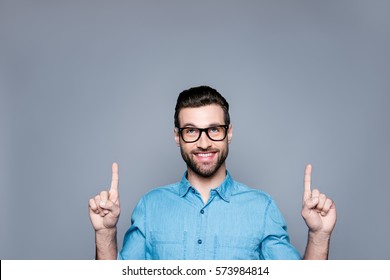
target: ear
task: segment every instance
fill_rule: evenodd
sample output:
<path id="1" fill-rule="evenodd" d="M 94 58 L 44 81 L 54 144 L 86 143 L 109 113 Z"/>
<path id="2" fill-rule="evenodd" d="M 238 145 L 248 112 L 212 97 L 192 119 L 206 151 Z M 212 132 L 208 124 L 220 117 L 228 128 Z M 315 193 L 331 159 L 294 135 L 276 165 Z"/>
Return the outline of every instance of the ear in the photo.
<path id="1" fill-rule="evenodd" d="M 180 137 L 179 133 L 178 128 L 174 128 L 174 138 L 175 142 L 178 147 L 180 146 Z"/>
<path id="2" fill-rule="evenodd" d="M 232 123 L 231 125 L 230 123 L 228 130 L 227 139 L 228 137 L 228 144 L 230 144 L 232 139 L 233 131 Z"/>

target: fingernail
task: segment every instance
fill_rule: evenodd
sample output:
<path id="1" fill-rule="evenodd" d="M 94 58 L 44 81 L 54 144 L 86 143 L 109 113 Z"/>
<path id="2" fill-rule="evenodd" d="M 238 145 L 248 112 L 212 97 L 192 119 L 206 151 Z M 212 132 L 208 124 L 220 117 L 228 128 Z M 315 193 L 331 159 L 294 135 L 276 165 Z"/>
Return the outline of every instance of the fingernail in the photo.
<path id="1" fill-rule="evenodd" d="M 100 206 L 103 207 L 106 205 L 106 201 L 100 201 Z"/>

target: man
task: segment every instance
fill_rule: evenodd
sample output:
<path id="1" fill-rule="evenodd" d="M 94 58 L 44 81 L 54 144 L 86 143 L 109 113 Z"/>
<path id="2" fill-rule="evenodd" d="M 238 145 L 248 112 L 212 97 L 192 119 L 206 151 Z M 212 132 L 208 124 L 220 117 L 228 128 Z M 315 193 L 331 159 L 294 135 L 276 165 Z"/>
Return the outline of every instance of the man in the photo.
<path id="1" fill-rule="evenodd" d="M 112 183 L 109 191 L 104 191 L 89 200 L 90 218 L 95 230 L 97 259 L 274 259 L 301 259 L 300 255 L 294 247 L 290 244 L 285 222 L 275 203 L 269 195 L 259 190 L 253 189 L 233 180 L 226 168 L 226 160 L 233 132 L 229 114 L 229 104 L 215 89 L 205 86 L 200 86 L 183 91 L 178 97 L 174 117 L 175 122 L 174 139 L 188 168 L 180 182 L 155 189 L 143 196 L 134 210 L 130 227 L 125 236 L 122 250 L 117 253 L 116 226 L 120 212 L 118 184 L 119 179 L 117 162 L 112 165 Z M 311 190 L 311 165 L 307 165 L 305 170 L 302 215 L 309 229 L 308 239 L 304 259 L 327 259 L 331 234 L 336 222 L 336 208 L 334 202 L 316 189 Z"/>

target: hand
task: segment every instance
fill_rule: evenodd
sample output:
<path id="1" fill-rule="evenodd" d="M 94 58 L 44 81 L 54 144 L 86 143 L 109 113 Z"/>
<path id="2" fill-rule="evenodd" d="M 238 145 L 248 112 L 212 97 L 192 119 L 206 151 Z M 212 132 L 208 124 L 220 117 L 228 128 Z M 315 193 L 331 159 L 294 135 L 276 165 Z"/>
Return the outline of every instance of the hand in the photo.
<path id="1" fill-rule="evenodd" d="M 311 190 L 311 177 L 312 167 L 309 163 L 305 168 L 304 183 L 304 191 L 303 196 L 302 209 L 301 213 L 308 227 L 310 232 L 316 234 L 321 234 L 330 235 L 334 228 L 336 221 L 336 208 L 335 204 L 332 199 L 328 198 L 317 189 Z"/>
<path id="2" fill-rule="evenodd" d="M 95 230 L 96 231 L 107 229 L 112 229 L 116 228 L 116 225 L 119 218 L 120 213 L 119 196 L 119 191 L 118 189 L 119 183 L 118 164 L 114 162 L 112 165 L 112 176 L 111 187 L 109 191 L 103 191 L 99 194 L 89 200 L 89 211 L 90 219 Z"/>

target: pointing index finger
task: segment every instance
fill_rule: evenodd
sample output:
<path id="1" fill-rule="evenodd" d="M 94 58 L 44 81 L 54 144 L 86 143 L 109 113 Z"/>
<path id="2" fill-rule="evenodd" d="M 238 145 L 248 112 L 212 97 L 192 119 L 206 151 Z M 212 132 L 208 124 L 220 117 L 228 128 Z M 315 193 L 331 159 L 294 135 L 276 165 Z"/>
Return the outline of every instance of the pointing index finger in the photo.
<path id="1" fill-rule="evenodd" d="M 311 178 L 312 166 L 311 164 L 307 164 L 305 169 L 304 180 L 304 186 L 303 201 L 305 201 L 310 198 L 311 198 Z"/>
<path id="2" fill-rule="evenodd" d="M 119 184 L 119 167 L 117 163 L 115 161 L 112 165 L 112 178 L 110 190 L 110 194 L 114 196 L 114 199 L 116 199 L 118 198 L 119 190 L 118 192 Z"/>

